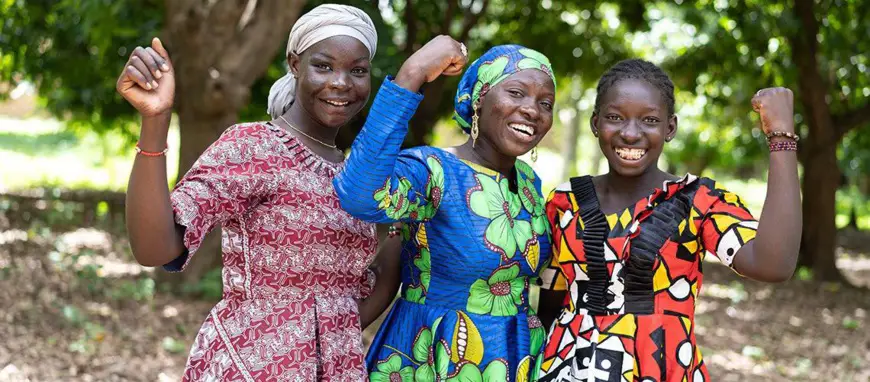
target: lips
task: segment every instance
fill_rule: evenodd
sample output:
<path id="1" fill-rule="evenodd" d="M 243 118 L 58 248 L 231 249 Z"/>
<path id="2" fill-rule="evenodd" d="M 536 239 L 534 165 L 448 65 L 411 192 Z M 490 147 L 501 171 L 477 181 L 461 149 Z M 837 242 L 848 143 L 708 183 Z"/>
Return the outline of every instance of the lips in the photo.
<path id="1" fill-rule="evenodd" d="M 507 125 L 515 131 L 528 136 L 533 136 L 535 133 L 535 129 L 531 126 L 526 124 L 518 123 L 511 123 Z"/>
<path id="2" fill-rule="evenodd" d="M 344 107 L 349 106 L 350 102 L 346 100 L 330 99 L 322 99 L 322 101 L 332 106 L 339 107 Z"/>
<path id="3" fill-rule="evenodd" d="M 624 160 L 629 161 L 637 161 L 647 154 L 647 149 L 632 148 L 624 147 L 615 147 L 614 151 L 618 157 Z"/>

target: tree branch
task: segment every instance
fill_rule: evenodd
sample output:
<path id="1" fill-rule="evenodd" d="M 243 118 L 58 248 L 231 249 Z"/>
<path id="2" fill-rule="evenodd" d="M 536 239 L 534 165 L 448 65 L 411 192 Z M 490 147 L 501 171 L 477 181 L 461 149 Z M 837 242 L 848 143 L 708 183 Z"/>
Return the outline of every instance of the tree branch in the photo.
<path id="1" fill-rule="evenodd" d="M 866 102 L 863 106 L 832 116 L 837 134 L 837 142 L 851 130 L 866 124 L 870 123 L 870 102 Z"/>
<path id="2" fill-rule="evenodd" d="M 417 25 L 417 20 L 413 10 L 413 0 L 406 0 L 404 14 L 404 20 L 406 28 L 406 34 L 405 45 L 402 50 L 405 52 L 406 56 L 410 56 L 414 51 L 414 47 L 416 43 L 418 26 Z"/>
<path id="3" fill-rule="evenodd" d="M 441 28 L 441 34 L 450 35 L 450 28 L 453 18 L 458 7 L 458 0 L 448 0 L 447 9 L 445 13 Z"/>
<path id="4" fill-rule="evenodd" d="M 266 70 L 279 50 L 283 50 L 284 44 L 293 23 L 298 17 L 304 5 L 304 0 L 294 0 L 290 1 L 264 1 L 258 3 L 245 27 L 236 33 L 222 51 L 217 68 L 229 73 L 240 83 L 249 86 Z M 230 23 L 234 28 L 238 24 Z"/>
<path id="5" fill-rule="evenodd" d="M 478 22 L 481 16 L 486 13 L 489 4 L 489 0 L 482 0 L 482 5 L 480 10 L 478 13 L 474 13 L 470 8 L 466 10 L 465 19 L 464 17 L 462 29 L 459 37 L 459 41 L 465 41 L 468 39 L 470 32 Z M 473 7 L 474 2 L 472 2 Z"/>

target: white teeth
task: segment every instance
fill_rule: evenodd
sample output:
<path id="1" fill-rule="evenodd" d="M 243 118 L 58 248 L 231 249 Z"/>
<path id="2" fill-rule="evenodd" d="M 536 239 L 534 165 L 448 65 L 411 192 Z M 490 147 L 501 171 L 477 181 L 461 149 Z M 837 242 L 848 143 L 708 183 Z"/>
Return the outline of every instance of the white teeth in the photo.
<path id="1" fill-rule="evenodd" d="M 529 135 L 529 136 L 534 135 L 534 128 L 530 126 L 522 124 L 513 123 L 508 125 L 513 129 Z"/>
<path id="2" fill-rule="evenodd" d="M 615 151 L 618 156 L 623 159 L 628 160 L 637 160 L 644 156 L 647 150 L 642 149 L 620 148 L 616 148 Z"/>
<path id="3" fill-rule="evenodd" d="M 325 102 L 335 106 L 345 106 L 350 102 L 345 101 L 341 102 L 335 101 L 325 100 Z"/>

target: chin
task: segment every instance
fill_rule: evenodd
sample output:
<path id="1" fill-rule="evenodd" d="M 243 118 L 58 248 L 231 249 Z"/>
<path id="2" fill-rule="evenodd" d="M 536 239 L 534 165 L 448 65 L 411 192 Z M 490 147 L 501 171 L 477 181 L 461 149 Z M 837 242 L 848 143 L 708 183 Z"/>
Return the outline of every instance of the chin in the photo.
<path id="1" fill-rule="evenodd" d="M 653 163 L 649 163 L 648 160 L 639 161 L 638 163 L 627 163 L 619 157 L 615 158 L 607 158 L 609 167 L 612 172 L 625 177 L 634 177 L 642 175 L 649 171 L 653 167 Z"/>
<path id="2" fill-rule="evenodd" d="M 348 115 L 338 115 L 324 113 L 318 116 L 318 120 L 325 126 L 331 128 L 339 128 L 347 124 L 352 120 L 356 113 Z"/>
<path id="3" fill-rule="evenodd" d="M 360 109 L 353 109 L 338 113 L 325 110 L 320 110 L 317 114 L 317 119 L 325 126 L 332 128 L 339 128 L 349 123 L 360 111 Z"/>

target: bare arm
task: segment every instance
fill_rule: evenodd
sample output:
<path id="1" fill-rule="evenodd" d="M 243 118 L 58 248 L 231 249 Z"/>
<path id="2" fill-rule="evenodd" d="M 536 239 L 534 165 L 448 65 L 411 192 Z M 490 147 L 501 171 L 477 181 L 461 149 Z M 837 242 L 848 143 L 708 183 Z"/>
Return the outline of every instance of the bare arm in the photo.
<path id="1" fill-rule="evenodd" d="M 770 161 L 766 197 L 759 220 L 756 238 L 741 248 L 735 257 L 733 265 L 738 272 L 753 279 L 769 282 L 781 282 L 789 279 L 795 270 L 800 243 L 802 224 L 800 186 L 797 168 L 797 156 L 795 151 L 778 151 L 770 153 Z M 753 100 L 753 106 L 761 115 L 763 130 L 767 133 L 774 131 L 794 132 L 793 113 L 793 93 L 784 87 L 761 90 Z M 782 140 L 787 138 L 773 138 Z"/>
<path id="2" fill-rule="evenodd" d="M 402 245 L 401 237 L 389 238 L 385 232 L 379 235 L 379 244 L 377 256 L 372 267 L 376 275 L 376 281 L 374 289 L 370 296 L 360 303 L 360 318 L 361 328 L 365 329 L 383 313 L 395 298 L 401 283 L 400 269 Z"/>
<path id="3" fill-rule="evenodd" d="M 168 186 L 165 155 L 155 156 L 136 155 L 128 186 L 126 201 L 126 223 L 133 254 L 139 263 L 146 266 L 159 266 L 170 262 L 185 251 L 183 243 L 183 228 L 175 224 Z M 159 40 L 154 39 L 150 48 L 139 47 L 134 50 L 117 83 L 117 91 L 140 112 L 142 119 L 139 147 L 146 152 L 160 152 L 165 150 L 175 89 L 173 68 L 168 55 Z"/>

